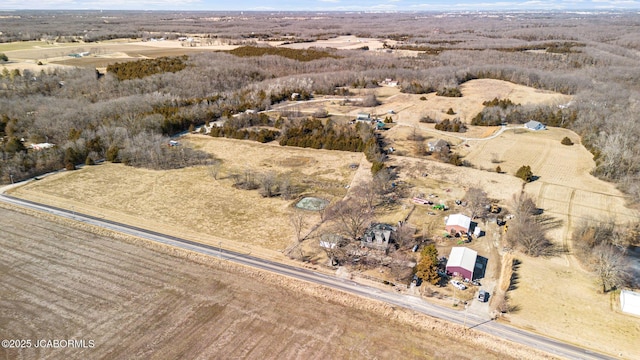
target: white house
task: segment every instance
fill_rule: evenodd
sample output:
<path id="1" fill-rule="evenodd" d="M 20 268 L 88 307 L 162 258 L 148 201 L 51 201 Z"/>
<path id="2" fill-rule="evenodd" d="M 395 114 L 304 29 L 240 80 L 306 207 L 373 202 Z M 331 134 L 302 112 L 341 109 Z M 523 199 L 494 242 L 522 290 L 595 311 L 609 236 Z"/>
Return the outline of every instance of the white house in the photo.
<path id="1" fill-rule="evenodd" d="M 546 125 L 543 124 L 537 121 L 532 120 L 524 124 L 524 127 L 530 130 L 537 131 L 542 130 L 546 130 Z"/>
<path id="2" fill-rule="evenodd" d="M 635 292 L 627 290 L 621 290 L 620 296 L 621 310 L 626 313 L 638 316 L 640 316 L 640 293 Z"/>

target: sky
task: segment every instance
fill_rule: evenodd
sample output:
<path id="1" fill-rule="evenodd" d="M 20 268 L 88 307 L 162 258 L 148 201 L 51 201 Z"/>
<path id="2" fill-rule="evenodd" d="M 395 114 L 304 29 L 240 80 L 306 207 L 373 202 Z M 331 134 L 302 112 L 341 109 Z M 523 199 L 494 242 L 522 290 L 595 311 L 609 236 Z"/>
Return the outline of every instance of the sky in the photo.
<path id="1" fill-rule="evenodd" d="M 89 9 L 96 10 L 173 10 L 244 11 L 455 11 L 478 10 L 601 10 L 618 9 L 622 10 L 635 9 L 640 10 L 640 0 L 506 0 L 494 2 L 483 0 L 374 0 L 370 1 L 362 0 L 283 0 L 279 1 L 265 0 L 113 0 L 106 1 L 101 0 L 0 0 L 0 10 L 46 9 L 51 10 Z"/>

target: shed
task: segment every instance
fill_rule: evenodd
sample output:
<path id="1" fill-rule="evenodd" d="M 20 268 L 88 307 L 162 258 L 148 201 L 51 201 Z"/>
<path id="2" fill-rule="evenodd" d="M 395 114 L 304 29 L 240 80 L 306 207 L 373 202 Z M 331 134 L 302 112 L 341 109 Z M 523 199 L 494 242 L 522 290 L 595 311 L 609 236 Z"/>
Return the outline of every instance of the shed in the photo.
<path id="1" fill-rule="evenodd" d="M 356 119 L 358 121 L 371 121 L 371 114 L 369 113 L 358 113 Z"/>
<path id="2" fill-rule="evenodd" d="M 461 214 L 452 214 L 446 218 L 445 228 L 447 232 L 452 234 L 461 233 L 469 233 L 472 227 L 472 223 L 471 218 L 465 215 Z"/>
<path id="3" fill-rule="evenodd" d="M 446 272 L 455 276 L 461 276 L 472 281 L 477 258 L 477 251 L 464 247 L 453 247 L 446 265 Z"/>
<path id="4" fill-rule="evenodd" d="M 638 316 L 640 316 L 640 293 L 635 292 L 627 290 L 622 290 L 620 293 L 620 298 L 621 310 L 626 313 Z"/>
<path id="5" fill-rule="evenodd" d="M 532 120 L 524 124 L 524 127 L 530 130 L 538 131 L 539 130 L 545 130 L 547 126 L 537 121 Z"/>

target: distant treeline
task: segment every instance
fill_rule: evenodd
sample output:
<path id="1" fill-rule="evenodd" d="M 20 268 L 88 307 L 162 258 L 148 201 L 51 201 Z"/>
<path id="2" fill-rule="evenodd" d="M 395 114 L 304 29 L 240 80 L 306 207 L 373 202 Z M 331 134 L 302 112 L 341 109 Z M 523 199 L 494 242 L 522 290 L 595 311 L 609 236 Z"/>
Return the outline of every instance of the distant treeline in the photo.
<path id="1" fill-rule="evenodd" d="M 325 58 L 333 58 L 337 59 L 341 57 L 325 51 L 310 49 L 298 49 L 284 48 L 268 47 L 246 46 L 242 46 L 226 52 L 230 53 L 230 54 L 241 57 L 257 57 L 267 55 L 273 55 L 280 56 L 294 60 L 305 62 Z"/>
<path id="2" fill-rule="evenodd" d="M 145 59 L 134 61 L 113 64 L 107 66 L 107 72 L 114 74 L 117 79 L 123 81 L 121 80 L 139 79 L 147 76 L 169 72 L 175 73 L 182 70 L 187 66 L 186 61 L 188 57 L 185 55 L 177 57 L 161 57 L 153 59 Z"/>

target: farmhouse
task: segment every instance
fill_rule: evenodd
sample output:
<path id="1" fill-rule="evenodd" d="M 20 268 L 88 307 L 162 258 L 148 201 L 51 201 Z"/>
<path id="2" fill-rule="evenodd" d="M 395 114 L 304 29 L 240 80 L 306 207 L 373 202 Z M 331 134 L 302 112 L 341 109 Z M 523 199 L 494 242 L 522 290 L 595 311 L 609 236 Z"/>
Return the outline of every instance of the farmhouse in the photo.
<path id="1" fill-rule="evenodd" d="M 546 125 L 543 124 L 537 121 L 532 120 L 524 124 L 524 127 L 530 130 L 536 131 L 541 130 L 546 130 Z"/>
<path id="2" fill-rule="evenodd" d="M 640 316 L 640 293 L 635 292 L 627 290 L 621 290 L 620 296 L 621 310 L 626 313 L 634 315 Z"/>
<path id="3" fill-rule="evenodd" d="M 440 152 L 444 150 L 444 151 L 449 152 L 450 148 L 449 143 L 442 139 L 438 139 L 431 142 L 428 142 L 428 147 L 430 152 Z"/>
<path id="4" fill-rule="evenodd" d="M 459 276 L 472 281 L 477 258 L 477 252 L 471 249 L 464 247 L 453 247 L 446 265 L 446 272 L 455 276 Z"/>
<path id="5" fill-rule="evenodd" d="M 445 219 L 446 223 L 445 226 L 446 231 L 451 234 L 466 234 L 472 231 L 476 224 L 472 222 L 471 218 L 465 215 L 461 214 L 452 214 Z"/>
<path id="6" fill-rule="evenodd" d="M 368 247 L 381 250 L 386 250 L 389 246 L 392 236 L 396 236 L 395 235 L 397 228 L 392 226 L 388 224 L 381 223 L 377 223 L 372 225 L 366 230 L 364 235 L 361 240 L 361 245 Z"/>

